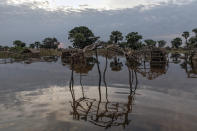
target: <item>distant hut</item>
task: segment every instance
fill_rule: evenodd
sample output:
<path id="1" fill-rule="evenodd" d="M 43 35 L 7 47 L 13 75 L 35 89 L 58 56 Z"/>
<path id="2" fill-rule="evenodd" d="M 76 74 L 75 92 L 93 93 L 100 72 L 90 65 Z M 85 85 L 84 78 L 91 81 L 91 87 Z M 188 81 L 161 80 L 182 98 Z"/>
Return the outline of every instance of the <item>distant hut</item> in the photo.
<path id="1" fill-rule="evenodd" d="M 62 52 L 62 58 L 66 58 L 71 57 L 75 54 L 83 54 L 83 50 L 79 49 L 73 49 L 75 48 L 71 49 L 64 49 Z"/>
<path id="2" fill-rule="evenodd" d="M 24 49 L 22 52 L 22 54 L 27 55 L 30 57 L 35 58 L 41 57 L 40 56 L 40 51 L 35 49 L 31 49 L 27 48 L 28 49 Z"/>

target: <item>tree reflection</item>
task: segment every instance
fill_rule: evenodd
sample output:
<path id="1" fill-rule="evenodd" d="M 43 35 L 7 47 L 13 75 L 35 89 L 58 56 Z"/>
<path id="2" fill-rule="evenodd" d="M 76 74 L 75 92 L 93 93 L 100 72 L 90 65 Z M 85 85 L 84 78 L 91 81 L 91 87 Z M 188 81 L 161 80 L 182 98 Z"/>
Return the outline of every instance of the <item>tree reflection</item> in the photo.
<path id="1" fill-rule="evenodd" d="M 118 57 L 117 59 L 116 55 L 111 63 L 110 61 L 110 66 L 112 71 L 121 71 L 122 69 L 123 64 L 122 63 L 119 59 Z"/>
<path id="2" fill-rule="evenodd" d="M 197 61 L 193 61 L 189 59 L 191 59 L 186 52 L 184 55 L 184 61 L 180 64 L 181 68 L 183 68 L 184 69 L 186 73 L 188 78 L 197 78 Z"/>
<path id="3" fill-rule="evenodd" d="M 140 74 L 144 77 L 145 77 L 149 80 L 151 80 L 155 79 L 164 74 L 166 74 L 167 71 L 169 67 L 168 62 L 164 62 L 156 61 L 153 62 L 147 61 L 144 60 L 143 62 L 139 63 L 135 61 L 127 61 L 126 65 L 127 65 L 128 68 L 131 69 L 136 72 Z"/>
<path id="4" fill-rule="evenodd" d="M 181 55 L 177 52 L 173 53 L 172 53 L 170 58 L 171 58 L 173 63 L 177 64 L 181 62 L 181 60 L 179 59 Z"/>
<path id="5" fill-rule="evenodd" d="M 97 99 L 93 99 L 89 97 L 84 97 L 84 95 L 78 99 L 76 99 L 74 85 L 74 77 L 73 73 L 74 67 L 73 63 L 71 66 L 72 68 L 70 83 L 69 85 L 72 98 L 72 100 L 71 104 L 72 108 L 71 115 L 73 115 L 73 119 L 78 120 L 84 120 L 89 122 L 95 125 L 106 128 L 107 129 L 113 126 L 121 126 L 124 128 L 132 121 L 130 120 L 129 119 L 129 114 L 130 112 L 131 114 L 134 101 L 135 92 L 137 88 L 138 84 L 137 74 L 136 70 L 129 68 L 129 83 L 130 91 L 128 97 L 128 99 L 126 103 L 120 102 L 114 102 L 109 100 L 108 97 L 108 89 L 106 79 L 106 73 L 108 64 L 107 55 L 107 53 L 105 57 L 105 66 L 103 74 L 103 80 L 105 87 L 105 94 L 101 94 L 104 93 L 100 90 L 102 89 L 101 85 L 102 79 L 101 81 L 102 75 L 99 63 L 97 51 L 95 51 L 97 69 L 98 71 L 98 97 Z M 82 90 L 82 94 L 84 94 L 84 90 Z M 101 98 L 105 95 L 104 99 Z"/>

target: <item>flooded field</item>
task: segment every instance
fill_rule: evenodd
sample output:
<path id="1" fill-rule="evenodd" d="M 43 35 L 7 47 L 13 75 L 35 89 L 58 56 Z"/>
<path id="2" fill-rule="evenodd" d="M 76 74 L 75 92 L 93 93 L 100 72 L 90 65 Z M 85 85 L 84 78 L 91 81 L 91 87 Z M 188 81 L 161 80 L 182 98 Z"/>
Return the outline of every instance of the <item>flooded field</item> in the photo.
<path id="1" fill-rule="evenodd" d="M 109 57 L 101 56 L 96 57 L 95 55 L 87 58 L 83 61 L 75 64 L 71 64 L 59 58 L 44 59 L 39 61 L 14 61 L 7 59 L 6 60 L 0 59 L 0 130 L 3 131 L 85 131 L 100 131 L 104 130 L 115 131 L 127 130 L 128 131 L 197 131 L 197 63 L 189 63 L 179 57 L 168 54 L 168 62 L 155 67 L 148 62 L 144 62 L 135 66 L 128 62 L 124 57 L 118 56 Z"/>

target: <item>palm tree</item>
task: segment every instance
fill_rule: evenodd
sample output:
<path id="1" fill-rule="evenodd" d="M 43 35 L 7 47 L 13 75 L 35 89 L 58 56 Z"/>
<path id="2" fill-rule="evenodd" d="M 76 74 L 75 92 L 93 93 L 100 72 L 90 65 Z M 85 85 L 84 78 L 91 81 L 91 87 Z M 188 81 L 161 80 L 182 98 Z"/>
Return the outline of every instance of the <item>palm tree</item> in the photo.
<path id="1" fill-rule="evenodd" d="M 123 39 L 122 33 L 119 31 L 113 31 L 112 33 L 111 31 L 110 40 L 110 41 L 116 44 L 120 41 L 124 40 Z"/>
<path id="2" fill-rule="evenodd" d="M 128 33 L 126 37 L 128 47 L 134 49 L 134 50 L 140 48 L 142 45 L 141 41 L 140 41 L 143 37 L 142 36 L 137 33 L 139 32 L 130 32 L 132 33 Z"/>
<path id="3" fill-rule="evenodd" d="M 184 33 L 183 31 L 182 37 L 184 37 L 186 41 L 186 45 L 188 49 L 188 39 L 190 35 L 191 34 L 187 31 L 185 31 Z"/>

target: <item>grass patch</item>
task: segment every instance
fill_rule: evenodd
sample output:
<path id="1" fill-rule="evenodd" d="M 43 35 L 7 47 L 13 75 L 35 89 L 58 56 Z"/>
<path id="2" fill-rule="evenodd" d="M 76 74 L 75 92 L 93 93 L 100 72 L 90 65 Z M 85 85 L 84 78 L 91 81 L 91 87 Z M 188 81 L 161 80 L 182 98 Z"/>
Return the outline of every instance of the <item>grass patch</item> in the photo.
<path id="1" fill-rule="evenodd" d="M 62 52 L 62 51 L 55 49 L 40 49 L 40 55 L 43 56 L 61 56 Z"/>

